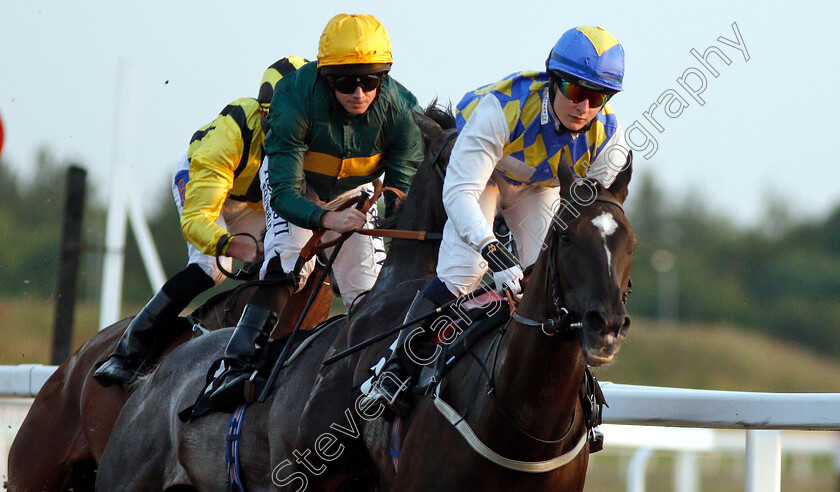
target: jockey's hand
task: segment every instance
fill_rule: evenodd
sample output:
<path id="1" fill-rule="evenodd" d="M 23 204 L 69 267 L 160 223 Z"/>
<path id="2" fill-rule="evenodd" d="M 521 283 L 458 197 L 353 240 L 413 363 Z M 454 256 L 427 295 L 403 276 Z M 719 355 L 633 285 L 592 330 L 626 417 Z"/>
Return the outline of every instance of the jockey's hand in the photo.
<path id="1" fill-rule="evenodd" d="M 363 228 L 366 222 L 366 215 L 360 211 L 354 208 L 349 208 L 339 211 L 328 211 L 321 216 L 321 225 L 326 229 L 335 231 L 341 233 L 349 232 L 355 229 L 359 229 Z"/>
<path id="2" fill-rule="evenodd" d="M 523 279 L 523 271 L 517 259 L 498 241 L 494 240 L 487 244 L 481 251 L 482 257 L 486 260 L 493 275 L 496 292 L 503 293 L 505 288 L 510 290 L 512 296 L 517 297 L 521 292 L 520 280 Z"/>
<path id="3" fill-rule="evenodd" d="M 258 263 L 262 261 L 263 255 L 263 245 L 261 242 L 255 243 L 249 236 L 234 236 L 230 241 L 226 253 L 227 256 L 234 258 L 244 263 Z"/>

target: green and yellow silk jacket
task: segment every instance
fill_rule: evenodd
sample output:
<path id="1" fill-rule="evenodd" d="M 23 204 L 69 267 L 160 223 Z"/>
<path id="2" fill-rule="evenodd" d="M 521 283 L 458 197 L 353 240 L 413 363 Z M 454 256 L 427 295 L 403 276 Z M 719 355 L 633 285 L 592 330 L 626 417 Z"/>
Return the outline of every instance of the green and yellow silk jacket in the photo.
<path id="1" fill-rule="evenodd" d="M 326 210 L 302 196 L 308 188 L 315 192 L 321 201 L 327 202 L 347 191 L 374 180 L 384 172 L 384 185 L 394 187 L 406 192 L 417 167 L 423 159 L 422 136 L 410 113 L 418 108 L 416 98 L 396 80 L 386 76 L 375 100 L 363 115 L 348 114 L 334 97 L 332 88 L 317 72 L 317 62 L 311 62 L 285 77 L 277 84 L 272 102 L 265 148 L 269 161 L 269 182 L 272 191 L 271 204 L 273 211 L 293 224 L 310 229 L 321 229 L 320 219 Z"/>

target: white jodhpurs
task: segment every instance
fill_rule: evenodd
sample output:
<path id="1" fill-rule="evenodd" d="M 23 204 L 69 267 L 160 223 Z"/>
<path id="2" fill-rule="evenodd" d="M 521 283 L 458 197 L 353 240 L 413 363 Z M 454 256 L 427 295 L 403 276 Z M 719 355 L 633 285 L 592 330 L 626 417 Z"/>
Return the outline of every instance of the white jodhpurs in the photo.
<path id="1" fill-rule="evenodd" d="M 343 244 L 332 266 L 331 276 L 338 286 L 345 308 L 349 310 L 359 295 L 373 287 L 386 256 L 382 238 L 353 234 Z M 313 234 L 312 230 L 297 226 L 284 219 L 273 211 L 270 204 L 271 190 L 268 184 L 266 158 L 260 170 L 260 176 L 266 225 L 265 250 L 265 259 L 260 274 L 261 279 L 265 278 L 268 262 L 275 257 L 279 257 L 284 272 L 288 273 L 293 271 L 303 247 Z M 300 282 L 298 289 L 302 288 L 315 266 L 315 257 L 304 265 L 300 272 Z M 335 201 L 352 196 L 358 196 L 365 190 L 369 195 L 373 193 L 373 184 L 365 184 L 347 192 Z M 374 205 L 367 213 L 366 229 L 374 229 L 374 221 L 379 215 Z M 337 238 L 341 235 L 333 231 L 327 231 L 322 238 L 322 242 L 328 242 Z M 314 192 L 309 190 L 304 197 L 315 202 L 319 201 Z M 333 248 L 325 249 L 326 256 L 332 255 Z M 326 204 L 319 203 L 326 208 Z"/>
<path id="2" fill-rule="evenodd" d="M 534 263 L 542 247 L 553 217 L 559 205 L 559 187 L 545 187 L 530 185 L 513 185 L 494 173 L 478 199 L 479 205 L 488 223 L 492 226 L 496 213 L 501 212 L 512 234 L 522 266 L 526 267 Z M 451 292 L 457 295 L 462 295 L 470 292 L 478 286 L 487 268 L 487 264 L 479 253 L 459 237 L 451 220 L 447 220 L 439 253 L 437 268 L 437 274 Z"/>

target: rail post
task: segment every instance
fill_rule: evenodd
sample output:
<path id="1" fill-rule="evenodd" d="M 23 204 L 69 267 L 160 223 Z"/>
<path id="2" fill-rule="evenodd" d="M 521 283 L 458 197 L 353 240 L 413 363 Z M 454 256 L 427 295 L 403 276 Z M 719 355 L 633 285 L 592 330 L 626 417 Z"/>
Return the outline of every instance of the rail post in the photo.
<path id="1" fill-rule="evenodd" d="M 746 443 L 745 484 L 745 492 L 780 492 L 781 488 L 781 431 L 777 430 L 751 429 L 747 431 Z"/>
<path id="2" fill-rule="evenodd" d="M 73 321 L 75 310 L 77 280 L 82 244 L 82 219 L 84 207 L 86 174 L 86 170 L 76 166 L 70 166 L 67 171 L 60 258 L 57 276 L 55 319 L 54 324 L 51 363 L 55 365 L 59 364 L 69 356 L 73 330 Z"/>

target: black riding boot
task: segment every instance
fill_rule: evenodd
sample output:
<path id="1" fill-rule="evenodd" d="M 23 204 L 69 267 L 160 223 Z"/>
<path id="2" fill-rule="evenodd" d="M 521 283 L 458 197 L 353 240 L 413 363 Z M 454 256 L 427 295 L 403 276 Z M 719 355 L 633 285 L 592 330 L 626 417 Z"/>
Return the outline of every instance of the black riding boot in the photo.
<path id="1" fill-rule="evenodd" d="M 425 341 L 431 337 L 431 333 L 428 329 L 435 320 L 435 316 L 431 316 L 413 325 L 408 326 L 401 330 L 397 339 L 391 347 L 391 354 L 380 371 L 375 374 L 373 386 L 369 394 L 369 399 L 387 404 L 393 413 L 402 417 L 407 417 L 413 406 L 409 392 L 416 380 L 421 368 L 418 362 L 405 349 L 406 342 L 411 334 L 419 328 L 422 332 L 413 339 Z M 440 306 L 421 292 L 418 291 L 406 315 L 404 323 L 430 312 Z"/>
<path id="2" fill-rule="evenodd" d="M 265 307 L 254 304 L 249 304 L 245 308 L 236 328 L 230 339 L 225 351 L 222 365 L 210 387 L 214 388 L 208 397 L 211 402 L 223 404 L 232 400 L 241 401 L 244 384 L 258 368 L 257 366 L 262 350 L 277 322 L 277 314 Z"/>
<path id="3" fill-rule="evenodd" d="M 156 347 L 156 343 L 160 329 L 166 326 L 168 320 L 173 320 L 180 314 L 182 307 L 178 305 L 162 290 L 157 292 L 136 317 L 131 321 L 112 354 L 93 374 L 94 379 L 102 385 L 107 386 L 118 384 L 125 386 L 133 383 L 144 368 L 148 358 Z"/>

